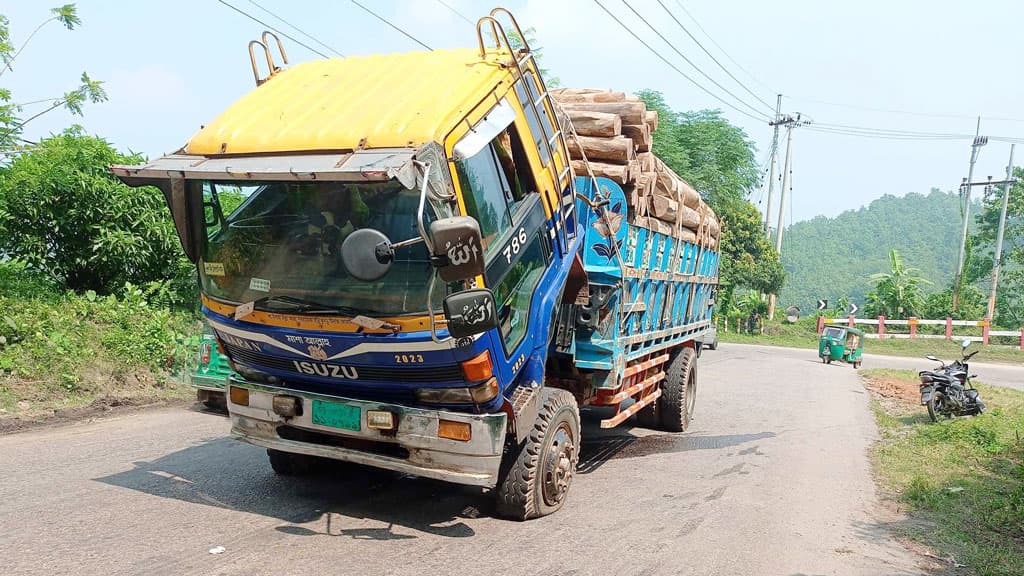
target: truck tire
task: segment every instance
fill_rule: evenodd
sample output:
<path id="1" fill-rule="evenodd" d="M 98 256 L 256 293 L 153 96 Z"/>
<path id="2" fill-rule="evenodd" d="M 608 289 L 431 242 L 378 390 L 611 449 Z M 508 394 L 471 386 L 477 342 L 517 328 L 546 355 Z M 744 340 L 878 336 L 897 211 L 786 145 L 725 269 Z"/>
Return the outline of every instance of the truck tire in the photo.
<path id="1" fill-rule="evenodd" d="M 559 510 L 563 505 L 576 469 L 580 446 L 580 424 L 578 407 L 573 395 L 565 390 L 544 388 L 541 392 L 542 407 L 526 441 L 505 455 L 496 492 L 496 510 L 499 515 L 520 521 L 547 515 Z"/>
<path id="2" fill-rule="evenodd" d="M 666 377 L 662 386 L 662 394 L 658 401 L 659 405 L 658 409 L 663 430 L 673 432 L 682 432 L 686 430 L 692 417 L 695 405 L 697 380 L 696 353 L 693 349 L 687 347 L 677 351 L 669 361 Z"/>
<path id="3" fill-rule="evenodd" d="M 284 452 L 272 449 L 267 449 L 267 454 L 272 468 L 276 474 L 283 476 L 299 476 L 308 474 L 314 471 L 319 461 L 316 457 L 300 454 Z"/>

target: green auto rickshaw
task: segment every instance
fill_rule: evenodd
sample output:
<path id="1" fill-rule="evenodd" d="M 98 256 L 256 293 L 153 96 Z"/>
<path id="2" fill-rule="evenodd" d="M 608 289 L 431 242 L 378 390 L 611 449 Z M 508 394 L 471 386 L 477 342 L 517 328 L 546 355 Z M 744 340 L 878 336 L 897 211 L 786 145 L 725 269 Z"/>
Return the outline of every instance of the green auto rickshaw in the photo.
<path id="1" fill-rule="evenodd" d="M 223 412 L 227 409 L 225 394 L 227 382 L 232 372 L 226 356 L 220 353 L 218 349 L 216 338 L 209 326 L 204 323 L 203 331 L 200 337 L 197 354 L 197 364 L 190 376 L 190 382 L 197 394 L 197 401 L 202 403 L 208 408 L 216 411 Z"/>
<path id="2" fill-rule="evenodd" d="M 861 362 L 864 335 L 861 330 L 843 325 L 826 325 L 821 334 L 819 342 L 818 354 L 824 363 L 828 364 L 834 361 L 840 361 L 852 364 L 854 368 L 860 368 Z"/>

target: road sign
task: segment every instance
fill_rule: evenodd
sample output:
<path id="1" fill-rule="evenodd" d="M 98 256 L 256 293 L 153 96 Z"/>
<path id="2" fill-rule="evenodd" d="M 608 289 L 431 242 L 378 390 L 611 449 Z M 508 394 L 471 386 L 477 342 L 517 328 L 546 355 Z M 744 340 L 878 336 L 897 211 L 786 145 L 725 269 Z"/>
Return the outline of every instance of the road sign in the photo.
<path id="1" fill-rule="evenodd" d="M 859 309 L 859 308 L 856 304 L 852 303 L 850 305 L 850 315 L 852 316 L 856 314 Z"/>
<path id="2" fill-rule="evenodd" d="M 828 306 L 828 300 L 824 300 L 820 299 L 816 302 L 818 303 L 817 310 L 821 311 L 822 310 L 826 310 Z"/>

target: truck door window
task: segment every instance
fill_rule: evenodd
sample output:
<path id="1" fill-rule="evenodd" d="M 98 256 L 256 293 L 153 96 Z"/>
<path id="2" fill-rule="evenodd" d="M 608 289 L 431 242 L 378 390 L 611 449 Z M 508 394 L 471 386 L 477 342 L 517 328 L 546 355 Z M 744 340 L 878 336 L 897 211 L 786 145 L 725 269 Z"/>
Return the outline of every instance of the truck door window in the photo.
<path id="1" fill-rule="evenodd" d="M 493 241 L 511 226 L 513 221 L 518 220 L 519 207 L 529 194 L 537 192 L 537 187 L 525 153 L 522 140 L 513 126 L 498 135 L 487 147 L 468 159 L 456 162 L 456 170 L 463 193 L 468 215 L 478 219 L 484 241 L 485 255 L 490 256 L 496 248 Z"/>
<path id="2" fill-rule="evenodd" d="M 499 324 L 507 356 L 511 355 L 523 339 L 527 330 L 531 300 L 546 267 L 547 256 L 542 234 L 537 234 L 524 250 L 521 257 L 498 284 L 493 289 L 496 300 L 499 304 Z"/>

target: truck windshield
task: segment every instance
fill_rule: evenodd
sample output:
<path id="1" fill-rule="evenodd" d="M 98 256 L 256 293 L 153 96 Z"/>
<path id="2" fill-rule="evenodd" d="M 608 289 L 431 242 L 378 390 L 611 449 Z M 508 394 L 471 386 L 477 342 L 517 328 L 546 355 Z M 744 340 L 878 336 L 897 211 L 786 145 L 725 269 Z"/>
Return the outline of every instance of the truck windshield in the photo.
<path id="1" fill-rule="evenodd" d="M 353 231 L 362 228 L 376 228 L 394 242 L 418 237 L 416 218 L 419 193 L 393 180 L 386 182 L 318 182 L 314 183 L 214 181 L 200 181 L 204 197 L 206 242 L 199 267 L 202 290 L 209 296 L 233 303 L 256 302 L 257 308 L 286 312 L 324 313 L 325 309 L 339 309 L 339 315 L 397 315 L 425 312 L 431 265 L 426 247 L 419 243 L 397 249 L 393 265 L 386 276 L 374 282 L 363 282 L 349 275 L 341 259 L 341 244 Z"/>

